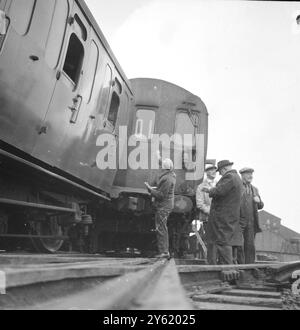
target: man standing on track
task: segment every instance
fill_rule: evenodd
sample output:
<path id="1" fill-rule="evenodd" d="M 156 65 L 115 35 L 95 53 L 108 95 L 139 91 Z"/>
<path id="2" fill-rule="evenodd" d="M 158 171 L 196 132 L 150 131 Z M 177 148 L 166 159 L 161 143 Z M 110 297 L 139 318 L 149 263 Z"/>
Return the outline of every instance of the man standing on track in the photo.
<path id="1" fill-rule="evenodd" d="M 242 200 L 241 207 L 241 219 L 240 221 L 243 233 L 244 241 L 244 246 L 238 249 L 238 263 L 243 264 L 254 264 L 256 257 L 255 242 L 255 238 L 257 233 L 261 232 L 259 221 L 258 210 L 263 209 L 264 205 L 262 201 L 257 188 L 252 185 L 254 169 L 250 168 L 243 168 L 240 172 L 244 186 L 245 190 Z"/>
<path id="2" fill-rule="evenodd" d="M 211 210 L 208 222 L 207 233 L 208 243 L 213 245 L 213 252 L 210 264 L 234 264 L 233 248 L 243 245 L 243 239 L 240 224 L 240 209 L 243 190 L 243 183 L 237 171 L 232 169 L 233 163 L 227 160 L 225 160 L 218 163 L 218 170 L 222 177 L 215 188 L 203 188 L 203 191 L 208 193 L 212 200 Z"/>
<path id="3" fill-rule="evenodd" d="M 170 159 L 166 159 L 162 161 L 162 172 L 159 178 L 157 189 L 149 186 L 151 185 L 147 184 L 146 185 L 150 193 L 155 199 L 155 207 L 156 211 L 155 218 L 157 238 L 158 248 L 159 254 L 155 257 L 164 258 L 170 258 L 169 247 L 169 238 L 167 222 L 170 214 L 174 208 L 175 189 L 176 183 L 176 175 L 174 171 L 174 167 L 173 163 Z"/>
<path id="4" fill-rule="evenodd" d="M 207 242 L 206 231 L 207 233 L 207 225 L 211 207 L 212 200 L 208 193 L 203 191 L 203 188 L 213 189 L 216 185 L 216 175 L 217 167 L 211 164 L 207 164 L 205 169 L 206 177 L 201 185 L 200 184 L 197 190 L 196 196 L 196 200 L 197 208 L 199 212 L 199 220 L 203 223 L 204 235 L 204 240 L 207 245 L 207 255 L 208 263 L 211 263 L 212 254 L 213 250 L 213 246 Z"/>

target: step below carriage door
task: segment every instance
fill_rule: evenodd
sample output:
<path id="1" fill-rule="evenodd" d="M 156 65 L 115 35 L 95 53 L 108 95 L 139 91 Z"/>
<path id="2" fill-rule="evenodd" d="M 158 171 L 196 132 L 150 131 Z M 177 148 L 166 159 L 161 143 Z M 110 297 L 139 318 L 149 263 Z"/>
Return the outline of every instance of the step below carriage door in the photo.
<path id="1" fill-rule="evenodd" d="M 90 31 L 90 27 L 84 16 L 74 1 L 74 6 L 68 19 L 66 35 L 61 57 L 57 71 L 57 80 L 53 95 L 44 121 L 40 129 L 38 142 L 34 152 L 34 156 L 54 166 L 60 167 L 63 155 L 72 141 L 67 141 L 68 132 L 78 121 L 80 111 L 83 111 L 85 101 L 83 100 L 82 91 L 84 69 Z"/>

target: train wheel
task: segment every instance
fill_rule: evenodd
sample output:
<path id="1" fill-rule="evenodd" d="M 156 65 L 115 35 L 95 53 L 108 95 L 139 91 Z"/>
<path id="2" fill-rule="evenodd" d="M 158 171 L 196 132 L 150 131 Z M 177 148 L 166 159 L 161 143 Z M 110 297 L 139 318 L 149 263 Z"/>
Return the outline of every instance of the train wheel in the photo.
<path id="1" fill-rule="evenodd" d="M 62 228 L 59 224 L 58 217 L 47 217 L 44 221 L 36 222 L 34 226 L 35 235 L 58 236 L 62 236 Z M 63 244 L 65 240 L 51 239 L 32 239 L 32 243 L 37 252 L 42 253 L 55 253 L 59 251 Z"/>

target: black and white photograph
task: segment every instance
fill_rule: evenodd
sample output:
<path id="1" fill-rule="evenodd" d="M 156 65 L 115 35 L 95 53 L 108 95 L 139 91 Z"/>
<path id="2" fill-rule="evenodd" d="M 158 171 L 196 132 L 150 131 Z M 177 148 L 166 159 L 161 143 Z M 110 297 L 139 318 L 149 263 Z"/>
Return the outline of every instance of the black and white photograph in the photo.
<path id="1" fill-rule="evenodd" d="M 78 311 L 97 311 L 97 328 L 115 327 L 172 326 L 199 327 L 203 311 L 300 310 L 300 165 L 300 1 L 202 0 L 0 0 L 0 311 Z"/>

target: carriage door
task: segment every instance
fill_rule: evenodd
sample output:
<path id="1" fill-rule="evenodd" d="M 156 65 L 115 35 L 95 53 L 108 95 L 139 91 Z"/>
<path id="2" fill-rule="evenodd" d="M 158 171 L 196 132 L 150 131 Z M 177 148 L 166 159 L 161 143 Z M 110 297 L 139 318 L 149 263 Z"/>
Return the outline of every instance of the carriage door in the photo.
<path id="1" fill-rule="evenodd" d="M 98 137 L 96 145 L 103 147 L 101 140 L 101 135 L 111 136 L 114 142 L 107 146 L 109 155 L 113 160 L 117 150 L 117 156 L 118 158 L 119 129 L 120 119 L 124 113 L 128 108 L 127 99 L 125 96 L 120 78 L 116 70 L 111 68 L 109 64 L 107 64 L 106 68 L 104 81 L 100 98 L 100 118 L 97 133 Z M 101 186 L 105 189 L 110 189 L 117 172 L 117 164 L 113 164 L 113 168 L 102 168 L 101 162 L 97 157 L 97 163 L 98 167 L 101 171 Z"/>
<path id="2" fill-rule="evenodd" d="M 68 132 L 77 122 L 79 114 L 83 107 L 82 89 L 83 73 L 83 69 L 85 58 L 85 52 L 89 35 L 89 24 L 74 1 L 72 13 L 69 18 L 65 41 L 60 62 L 56 74 L 57 81 L 54 90 L 44 122 L 40 125 L 39 138 L 34 151 L 34 156 L 54 166 L 60 167 L 63 154 L 66 148 Z"/>
<path id="3" fill-rule="evenodd" d="M 1 109 L 0 132 L 1 139 L 8 143 L 13 145 L 27 153 L 32 153 L 37 137 L 37 128 L 44 119 L 51 99 L 56 81 L 55 76 L 52 69 L 47 66 L 45 60 L 45 50 L 49 32 L 52 23 L 52 19 L 56 12 L 56 4 L 68 1 L 42 0 L 1 0 L 1 8 L 5 10 L 0 14 L 0 50 L 0 79 Z M 63 19 L 65 24 L 67 17 L 67 13 Z M 5 17 L 6 16 L 7 24 L 5 24 Z M 68 11 L 68 6 L 66 5 L 66 11 Z M 59 33 L 57 37 L 59 40 Z M 5 7 L 2 6 L 6 3 Z"/>

